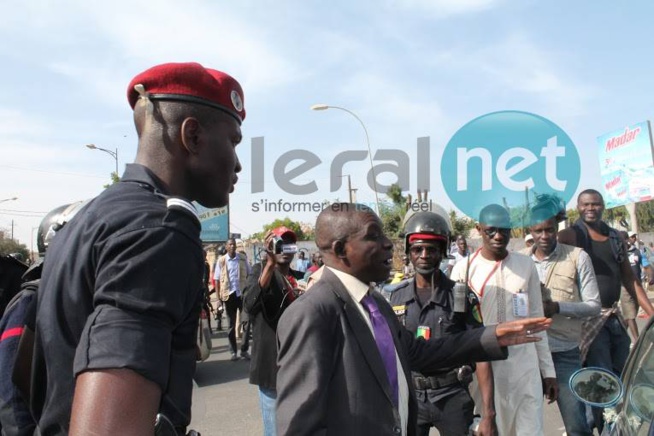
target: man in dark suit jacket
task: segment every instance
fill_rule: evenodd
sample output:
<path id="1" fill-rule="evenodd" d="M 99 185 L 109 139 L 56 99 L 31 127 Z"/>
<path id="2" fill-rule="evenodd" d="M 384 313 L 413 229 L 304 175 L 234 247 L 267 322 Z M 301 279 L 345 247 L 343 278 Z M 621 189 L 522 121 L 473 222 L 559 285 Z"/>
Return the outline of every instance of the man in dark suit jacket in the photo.
<path id="1" fill-rule="evenodd" d="M 428 371 L 439 367 L 475 361 L 507 358 L 506 345 L 538 341 L 531 334 L 546 329 L 550 322 L 543 318 L 517 321 L 487 328 L 481 328 L 430 341 L 415 338 L 399 324 L 391 308 L 379 293 L 370 291 L 370 283 L 385 280 L 391 271 L 392 243 L 383 233 L 381 221 L 373 211 L 365 206 L 344 203 L 332 205 L 321 212 L 316 223 L 316 243 L 327 267 L 317 283 L 284 312 L 278 324 L 277 427 L 279 435 L 415 435 L 417 405 L 411 385 L 407 383 L 411 370 Z M 379 318 L 370 307 L 371 299 L 387 325 L 393 342 L 396 366 L 389 370 L 389 356 L 380 344 Z"/>

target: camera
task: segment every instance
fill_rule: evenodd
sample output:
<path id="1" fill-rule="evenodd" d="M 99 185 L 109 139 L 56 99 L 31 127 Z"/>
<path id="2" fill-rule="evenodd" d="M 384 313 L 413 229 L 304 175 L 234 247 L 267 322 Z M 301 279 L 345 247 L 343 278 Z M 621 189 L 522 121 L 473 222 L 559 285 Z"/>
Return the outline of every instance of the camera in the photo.
<path id="1" fill-rule="evenodd" d="M 275 254 L 293 254 L 297 253 L 298 249 L 296 244 L 292 244 L 284 243 L 283 239 L 278 237 L 274 237 L 271 243 L 271 250 Z"/>

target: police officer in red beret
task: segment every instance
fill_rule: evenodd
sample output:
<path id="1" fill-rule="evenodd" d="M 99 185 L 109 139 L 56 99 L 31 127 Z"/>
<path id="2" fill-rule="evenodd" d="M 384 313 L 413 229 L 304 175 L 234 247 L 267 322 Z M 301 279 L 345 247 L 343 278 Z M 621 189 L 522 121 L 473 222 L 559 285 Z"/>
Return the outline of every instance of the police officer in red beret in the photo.
<path id="1" fill-rule="evenodd" d="M 165 413 L 179 434 L 185 434 L 190 420 L 192 385 L 196 356 L 195 341 L 203 288 L 203 252 L 200 237 L 200 222 L 191 200 L 211 208 L 226 206 L 241 167 L 234 150 L 241 140 L 240 126 L 245 116 L 242 87 L 231 76 L 195 63 L 180 63 L 155 66 L 136 76 L 128 86 L 128 100 L 134 111 L 134 120 L 139 140 L 135 163 L 128 165 L 119 183 L 112 185 L 89 203 L 58 233 L 51 244 L 39 291 L 30 402 L 42 435 L 153 435 L 156 413 Z"/>

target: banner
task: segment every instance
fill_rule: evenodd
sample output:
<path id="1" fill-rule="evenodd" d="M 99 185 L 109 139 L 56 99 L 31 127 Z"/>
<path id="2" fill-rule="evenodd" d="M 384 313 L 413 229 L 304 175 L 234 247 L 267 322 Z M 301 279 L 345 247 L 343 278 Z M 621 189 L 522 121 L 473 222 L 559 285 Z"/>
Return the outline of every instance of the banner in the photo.
<path id="1" fill-rule="evenodd" d="M 203 242 L 223 242 L 227 240 L 229 236 L 229 206 L 213 209 L 206 208 L 197 203 L 194 203 L 200 219 L 201 225 L 201 233 L 200 237 Z"/>
<path id="2" fill-rule="evenodd" d="M 627 127 L 621 130 L 608 133 L 598 137 L 597 141 L 599 148 L 600 172 L 606 208 L 611 208 L 622 205 L 650 200 L 654 198 L 654 164 L 652 152 L 651 129 L 649 121 L 645 121 Z"/>

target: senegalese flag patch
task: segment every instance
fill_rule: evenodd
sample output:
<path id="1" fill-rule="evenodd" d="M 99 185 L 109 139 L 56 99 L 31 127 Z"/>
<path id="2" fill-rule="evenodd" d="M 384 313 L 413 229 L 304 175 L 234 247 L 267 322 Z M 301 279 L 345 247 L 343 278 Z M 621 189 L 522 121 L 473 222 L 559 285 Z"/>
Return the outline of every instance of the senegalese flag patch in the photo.
<path id="1" fill-rule="evenodd" d="M 426 340 L 430 339 L 431 335 L 431 331 L 430 327 L 426 326 L 419 326 L 417 329 L 416 333 L 416 337 L 420 338 L 421 337 L 425 339 Z"/>

